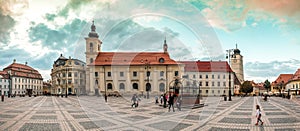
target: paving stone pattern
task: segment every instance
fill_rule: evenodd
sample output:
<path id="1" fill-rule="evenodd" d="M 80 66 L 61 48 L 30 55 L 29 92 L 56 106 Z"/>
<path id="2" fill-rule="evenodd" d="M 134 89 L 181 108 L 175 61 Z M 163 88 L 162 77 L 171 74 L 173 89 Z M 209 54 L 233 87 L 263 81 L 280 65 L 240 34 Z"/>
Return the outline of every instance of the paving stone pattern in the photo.
<path id="1" fill-rule="evenodd" d="M 175 108 L 175 112 L 168 112 L 168 108 L 163 108 L 162 105 L 154 103 L 154 99 L 146 99 L 142 98 L 137 108 L 131 108 L 130 96 L 126 97 L 108 97 L 108 102 L 106 103 L 103 97 L 89 96 L 82 96 L 78 97 L 74 96 L 64 97 L 42 96 L 36 97 L 24 97 L 6 98 L 5 101 L 0 103 L 0 130 L 41 131 L 41 130 L 56 131 L 62 131 L 69 130 L 73 131 L 98 130 L 107 130 L 111 131 L 120 130 L 136 131 L 145 130 L 167 130 L 176 131 L 180 130 L 187 131 L 273 131 L 291 131 L 300 130 L 300 103 L 299 99 L 294 100 L 290 100 L 277 97 L 270 97 L 267 102 L 263 101 L 261 97 L 232 97 L 232 101 L 224 101 L 222 97 L 205 97 L 200 101 L 206 106 L 194 109 L 188 106 L 182 108 L 182 112 Z M 261 106 L 262 114 L 263 126 L 255 126 L 256 121 L 255 114 L 257 104 Z"/>

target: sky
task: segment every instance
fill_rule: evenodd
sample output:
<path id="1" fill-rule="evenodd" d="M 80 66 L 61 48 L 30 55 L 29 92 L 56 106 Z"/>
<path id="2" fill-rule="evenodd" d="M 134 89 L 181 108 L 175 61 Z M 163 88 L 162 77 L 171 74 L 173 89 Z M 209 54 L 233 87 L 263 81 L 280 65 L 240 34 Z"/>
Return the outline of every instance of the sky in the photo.
<path id="1" fill-rule="evenodd" d="M 53 0 L 49 1 L 33 0 L 0 0 L 0 70 L 11 64 L 15 58 L 18 64 L 28 62 L 28 65 L 38 70 L 42 75 L 45 81 L 50 79 L 50 74 L 52 67 L 54 61 L 62 54 L 66 57 L 71 57 L 85 61 L 85 39 L 88 35 L 92 21 L 94 21 L 99 38 L 103 42 L 101 51 L 162 51 L 163 39 L 167 40 L 169 55 L 176 60 L 221 60 L 226 61 L 226 50 L 230 49 L 239 48 L 243 56 L 245 80 L 253 80 L 256 82 L 262 82 L 267 79 L 273 81 L 281 74 L 293 74 L 300 66 L 300 55 L 299 51 L 300 47 L 300 1 L 296 0 L 186 0 Z"/>

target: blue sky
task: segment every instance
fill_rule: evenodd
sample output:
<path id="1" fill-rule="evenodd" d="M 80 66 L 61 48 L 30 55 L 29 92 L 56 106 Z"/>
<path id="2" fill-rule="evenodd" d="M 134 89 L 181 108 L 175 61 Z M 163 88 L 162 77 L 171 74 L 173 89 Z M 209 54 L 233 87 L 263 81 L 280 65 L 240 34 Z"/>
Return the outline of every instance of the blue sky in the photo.
<path id="1" fill-rule="evenodd" d="M 96 30 L 99 34 L 100 38 L 103 42 L 102 51 L 162 51 L 162 46 L 164 38 L 166 37 L 171 57 L 177 60 L 225 60 L 225 50 L 235 48 L 236 43 L 244 58 L 244 71 L 246 80 L 253 80 L 257 82 L 261 82 L 267 79 L 273 81 L 280 73 L 294 73 L 300 66 L 300 53 L 298 53 L 300 48 L 300 41 L 299 37 L 300 33 L 300 1 L 294 0 L 230 0 L 226 1 L 222 0 L 173 0 L 79 0 L 53 0 L 49 2 L 37 0 L 25 0 L 21 1 L 9 0 L 0 0 L 0 67 L 1 69 L 10 64 L 15 59 L 20 63 L 28 62 L 30 66 L 39 70 L 46 80 L 50 78 L 50 73 L 53 62 L 58 58 L 61 53 L 66 57 L 70 56 L 85 61 L 84 53 L 85 43 L 84 39 L 88 34 L 92 21 L 95 20 Z"/>

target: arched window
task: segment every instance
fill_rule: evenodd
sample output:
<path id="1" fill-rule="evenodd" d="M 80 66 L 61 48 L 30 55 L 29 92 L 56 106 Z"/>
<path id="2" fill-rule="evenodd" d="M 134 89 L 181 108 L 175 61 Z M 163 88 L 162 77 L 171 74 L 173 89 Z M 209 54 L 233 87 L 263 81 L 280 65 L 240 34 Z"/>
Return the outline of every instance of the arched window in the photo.
<path id="1" fill-rule="evenodd" d="M 110 90 L 112 90 L 112 84 L 110 83 L 107 84 L 107 89 Z"/>
<path id="2" fill-rule="evenodd" d="M 93 63 L 93 58 L 90 58 L 90 63 Z"/>
<path id="3" fill-rule="evenodd" d="M 90 43 L 90 52 L 93 52 L 93 43 Z"/>
<path id="4" fill-rule="evenodd" d="M 165 84 L 164 83 L 160 83 L 159 86 L 159 91 L 161 92 L 165 92 Z"/>
<path id="5" fill-rule="evenodd" d="M 121 90 L 125 90 L 125 86 L 124 83 L 120 83 L 119 88 Z"/>
<path id="6" fill-rule="evenodd" d="M 133 89 L 138 89 L 138 84 L 137 83 L 133 83 L 132 87 L 133 85 Z"/>
<path id="7" fill-rule="evenodd" d="M 100 44 L 98 44 L 98 50 L 100 53 Z"/>

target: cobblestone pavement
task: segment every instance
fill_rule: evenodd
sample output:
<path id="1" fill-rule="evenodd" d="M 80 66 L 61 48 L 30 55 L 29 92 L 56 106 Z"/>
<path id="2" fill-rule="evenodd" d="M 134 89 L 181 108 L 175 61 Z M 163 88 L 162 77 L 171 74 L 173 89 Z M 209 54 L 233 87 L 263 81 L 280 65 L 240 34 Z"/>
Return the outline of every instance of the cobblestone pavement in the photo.
<path id="1" fill-rule="evenodd" d="M 131 107 L 130 97 L 108 97 L 108 102 L 105 103 L 103 97 L 89 96 L 79 96 L 81 97 L 70 96 L 66 98 L 50 96 L 41 96 L 39 97 L 24 97 L 6 98 L 5 101 L 0 103 L 0 130 L 28 130 L 32 131 L 43 130 L 51 130 L 55 131 L 66 130 L 149 130 L 184 130 L 189 131 L 193 130 L 224 131 L 289 131 L 300 130 L 300 104 L 299 100 L 290 100 L 277 97 L 272 97 L 266 102 L 259 97 L 233 97 L 231 101 L 223 101 L 223 98 L 217 97 L 208 97 L 200 102 L 206 105 L 201 108 L 192 109 L 189 107 L 184 108 L 179 112 L 175 107 L 175 112 L 169 112 L 168 109 L 154 103 L 153 99 L 141 99 L 139 107 L 135 108 Z M 256 119 L 255 116 L 255 104 L 261 105 L 262 113 L 262 118 L 264 125 L 255 126 Z"/>

